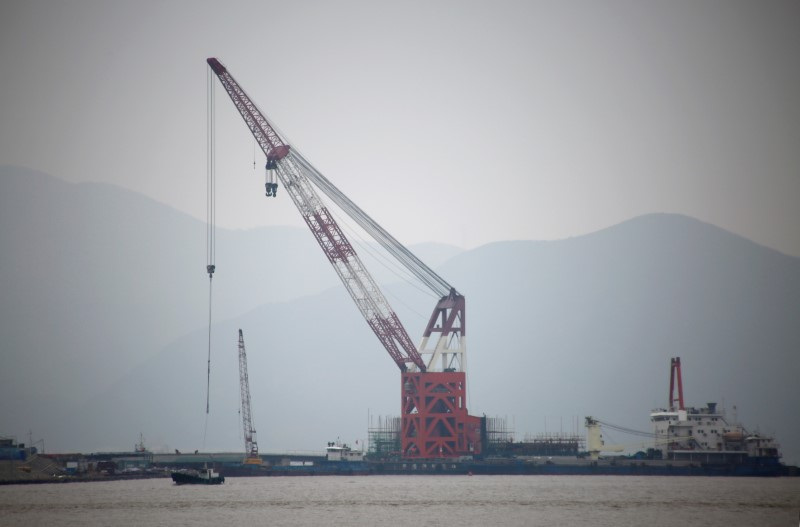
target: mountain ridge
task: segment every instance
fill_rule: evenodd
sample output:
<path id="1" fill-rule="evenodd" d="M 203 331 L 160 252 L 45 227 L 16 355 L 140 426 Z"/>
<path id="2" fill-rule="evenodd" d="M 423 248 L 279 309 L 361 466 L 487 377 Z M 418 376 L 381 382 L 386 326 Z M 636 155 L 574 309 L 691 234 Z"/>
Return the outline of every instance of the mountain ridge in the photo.
<path id="1" fill-rule="evenodd" d="M 800 319 L 800 260 L 687 216 L 660 213 L 638 217 L 592 233 L 560 240 L 496 242 L 444 258 L 435 269 L 467 297 L 469 348 L 469 407 L 472 413 L 512 417 L 519 435 L 538 432 L 555 418 L 592 415 L 633 428 L 648 429 L 647 411 L 665 404 L 669 357 L 682 356 L 687 403 L 736 402 L 743 424 L 777 433 L 788 459 L 797 462 L 800 436 L 792 404 L 799 400 L 793 377 L 800 368 L 796 352 L 800 342 L 796 321 Z M 92 187 L 52 184 L 55 193 L 47 195 L 48 178 L 43 178 L 25 192 L 11 191 L 0 169 L 0 239 L 4 297 L 1 307 L 3 359 L 13 364 L 1 378 L 6 406 L 0 418 L 6 427 L 41 430 L 51 446 L 72 449 L 123 447 L 142 432 L 157 445 L 196 449 L 203 420 L 207 334 L 207 279 L 197 263 L 203 256 L 205 226 L 200 221 L 149 212 L 147 228 L 124 218 L 142 218 L 142 210 L 125 211 L 122 204 L 76 215 L 65 204 Z M 249 255 L 248 266 L 234 268 L 235 257 L 224 263 L 229 276 L 214 283 L 222 298 L 212 330 L 212 429 L 206 447 L 237 448 L 238 373 L 235 358 L 236 330 L 243 327 L 247 344 L 255 419 L 263 449 L 315 449 L 335 436 L 364 439 L 365 415 L 398 415 L 398 378 L 392 365 L 308 234 L 290 230 L 282 241 L 266 244 L 261 231 L 231 235 L 228 249 Z M 413 339 L 420 335 L 435 300 L 402 282 L 390 282 L 384 288 Z M 283 282 L 238 283 L 262 272 L 264 261 L 271 261 L 263 246 L 279 246 L 298 258 L 276 273 Z M 58 255 L 68 256 L 75 247 L 92 251 L 98 245 L 101 252 L 74 255 L 76 269 L 59 269 Z M 154 287 L 132 278 L 144 272 L 164 274 Z M 123 355 L 139 346 L 154 347 L 123 366 Z M 93 351 L 79 365 L 71 364 L 80 345 Z M 33 229 L 20 229 L 9 221 L 32 216 Z M 192 248 L 174 247 L 176 239 L 195 239 Z M 142 229 L 157 231 L 155 236 L 135 237 Z M 79 293 L 91 288 L 99 294 L 81 299 Z M 153 335 L 136 336 L 135 329 L 152 329 Z M 78 202 L 90 209 L 97 196 Z M 289 295 L 304 287 L 308 294 Z M 142 263 L 141 256 L 160 256 Z M 92 225 L 105 214 L 104 225 Z"/>

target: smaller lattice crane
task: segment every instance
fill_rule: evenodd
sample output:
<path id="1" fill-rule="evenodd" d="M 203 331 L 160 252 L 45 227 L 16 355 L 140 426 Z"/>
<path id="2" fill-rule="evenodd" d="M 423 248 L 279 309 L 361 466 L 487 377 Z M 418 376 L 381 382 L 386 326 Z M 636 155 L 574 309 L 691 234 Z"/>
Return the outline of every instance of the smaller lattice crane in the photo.
<path id="1" fill-rule="evenodd" d="M 244 464 L 255 465 L 260 465 L 262 462 L 258 452 L 258 447 L 256 439 L 256 432 L 253 426 L 251 411 L 251 402 L 247 369 L 247 361 L 242 329 L 239 329 L 238 351 L 239 359 L 240 386 L 241 396 L 241 413 L 243 422 L 243 426 L 245 445 L 245 455 Z"/>

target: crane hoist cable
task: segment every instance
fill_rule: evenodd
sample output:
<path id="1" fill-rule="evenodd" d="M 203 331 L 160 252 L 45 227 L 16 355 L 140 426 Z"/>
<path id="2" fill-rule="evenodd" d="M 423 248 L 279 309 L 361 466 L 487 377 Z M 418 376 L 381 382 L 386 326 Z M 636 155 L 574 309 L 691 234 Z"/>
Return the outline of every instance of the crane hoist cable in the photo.
<path id="1" fill-rule="evenodd" d="M 448 282 L 434 271 L 397 240 L 315 168 L 302 154 L 296 146 L 291 148 L 283 141 L 287 137 L 273 122 L 267 122 L 262 112 L 253 103 L 241 87 L 218 61 L 212 58 L 207 61 L 210 67 L 219 78 L 259 144 L 268 158 L 266 167 L 266 196 L 276 198 L 277 184 L 273 173 L 278 161 L 288 154 L 297 164 L 307 178 L 324 194 L 352 219 L 402 265 L 438 297 L 448 296 L 456 291 Z"/>
<path id="2" fill-rule="evenodd" d="M 207 84 L 207 175 L 207 211 L 206 268 L 209 278 L 208 327 L 207 383 L 207 395 L 206 416 L 210 412 L 210 386 L 211 342 L 212 310 L 212 293 L 213 275 L 215 271 L 215 251 L 216 247 L 215 238 L 216 223 L 215 218 L 215 133 L 214 80 L 212 72 L 208 69 Z"/>

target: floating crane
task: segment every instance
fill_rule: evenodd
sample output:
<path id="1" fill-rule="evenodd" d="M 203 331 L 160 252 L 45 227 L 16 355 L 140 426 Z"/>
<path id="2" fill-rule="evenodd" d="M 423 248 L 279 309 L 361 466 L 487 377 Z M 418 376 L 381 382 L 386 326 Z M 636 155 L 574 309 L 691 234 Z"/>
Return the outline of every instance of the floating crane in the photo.
<path id="1" fill-rule="evenodd" d="M 245 447 L 245 458 L 243 463 L 247 465 L 261 465 L 262 461 L 258 453 L 258 447 L 256 439 L 256 432 L 252 424 L 251 403 L 245 346 L 243 336 L 243 331 L 239 329 L 238 351 L 239 361 L 240 384 L 241 400 L 241 411 L 243 424 Z"/>
<path id="2" fill-rule="evenodd" d="M 407 458 L 456 457 L 481 453 L 481 418 L 469 415 L 467 410 L 465 300 L 453 287 L 421 261 L 341 192 L 295 149 L 286 143 L 225 67 L 214 57 L 206 61 L 232 100 L 266 157 L 267 195 L 274 197 L 277 190 L 275 175 L 287 192 L 369 326 L 401 371 L 401 455 Z M 418 350 L 373 278 L 317 193 L 315 187 L 324 193 L 424 284 L 440 298 L 430 318 Z"/>

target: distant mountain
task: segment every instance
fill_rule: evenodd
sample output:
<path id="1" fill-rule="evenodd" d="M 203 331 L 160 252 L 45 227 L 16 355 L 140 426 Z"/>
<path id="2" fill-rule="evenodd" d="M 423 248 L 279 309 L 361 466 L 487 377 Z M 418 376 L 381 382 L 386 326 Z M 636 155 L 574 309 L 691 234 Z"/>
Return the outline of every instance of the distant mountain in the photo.
<path id="1" fill-rule="evenodd" d="M 750 428 L 777 434 L 788 459 L 800 462 L 800 422 L 796 409 L 800 396 L 797 378 L 800 366 L 800 261 L 708 224 L 680 215 L 652 214 L 588 235 L 555 242 L 506 242 L 491 244 L 458 256 L 442 267 L 442 274 L 467 292 L 469 311 L 471 409 L 515 419 L 517 432 L 545 431 L 574 430 L 569 417 L 588 415 L 640 430 L 650 430 L 647 414 L 651 408 L 667 406 L 669 357 L 682 357 L 686 401 L 698 407 L 715 400 Z M 607 430 L 608 443 L 633 441 Z"/>
<path id="2" fill-rule="evenodd" d="M 686 402 L 699 406 L 715 400 L 752 430 L 777 434 L 788 462 L 797 463 L 800 432 L 796 415 L 798 370 L 800 261 L 684 216 L 662 214 L 641 217 L 593 234 L 556 242 L 499 242 L 457 255 L 439 270 L 468 297 L 469 407 L 473 414 L 505 417 L 519 435 L 565 431 L 583 434 L 582 421 L 586 414 L 638 430 L 650 430 L 649 410 L 667 405 L 669 357 L 682 356 Z M 195 449 L 206 436 L 205 447 L 240 448 L 235 350 L 236 328 L 244 328 L 248 351 L 254 414 L 263 451 L 313 450 L 338 435 L 349 440 L 363 438 L 368 416 L 398 415 L 398 372 L 369 330 L 341 287 L 300 300 L 269 305 L 215 326 L 212 409 L 207 430 L 201 436 L 199 426 L 204 422 L 205 334 L 199 330 L 179 340 L 90 408 L 93 416 L 121 410 L 131 421 L 126 438 L 139 428 L 151 431 L 155 445 Z M 405 285 L 388 286 L 389 297 L 407 299 L 394 305 L 412 335 L 419 335 L 434 300 Z M 607 430 L 608 443 L 628 444 L 632 451 L 647 446 Z"/>
<path id="3" fill-rule="evenodd" d="M 219 297 L 212 334 L 211 413 L 206 417 L 207 290 L 203 289 L 204 225 L 136 195 L 105 186 L 63 184 L 40 175 L 44 189 L 28 189 L 26 195 L 0 175 L 0 265 L 3 288 L 0 334 L 4 365 L 0 387 L 2 432 L 40 430 L 52 450 L 129 448 L 142 431 L 151 447 L 190 449 L 241 449 L 236 352 L 237 328 L 245 330 L 254 416 L 261 451 L 316 450 L 338 436 L 349 441 L 365 438 L 368 416 L 399 415 L 399 372 L 362 319 L 309 235 L 299 238 L 286 269 L 270 269 L 285 278 L 285 290 L 274 291 L 258 276 L 273 230 L 218 234 L 253 268 L 224 264 L 233 278 L 214 284 Z M 667 404 L 669 357 L 682 357 L 686 402 L 698 406 L 715 400 L 750 428 L 777 434 L 788 462 L 800 462 L 800 429 L 796 409 L 800 394 L 796 378 L 800 368 L 800 260 L 685 216 L 654 213 L 591 234 L 554 242 L 498 242 L 468 251 L 453 250 L 438 260 L 438 271 L 467 297 L 470 413 L 506 417 L 520 440 L 527 432 L 582 431 L 583 416 L 588 415 L 631 428 L 650 430 L 648 411 Z M 418 338 L 437 299 L 384 274 L 387 295 L 414 339 Z M 130 221 L 142 227 L 142 209 L 115 204 L 104 213 L 75 210 L 95 207 L 98 191 L 149 206 L 148 230 L 129 227 Z M 143 351 L 136 367 L 130 351 L 167 337 L 171 343 Z M 607 443 L 630 443 L 635 440 L 606 431 Z M 181 250 L 181 243 L 195 229 L 195 247 Z M 36 226 L 7 228 L 22 217 Z M 71 357 L 83 357 L 80 367 L 68 368 Z M 253 236 L 253 242 L 232 241 L 237 234 Z M 61 403 L 81 400 L 77 409 Z M 101 216 L 108 225 L 91 227 Z M 37 217 L 58 213 L 45 222 Z"/>
<path id="4" fill-rule="evenodd" d="M 0 165 L 0 348 L 3 364 L 0 373 L 0 393 L 5 403 L 0 410 L 0 434 L 23 430 L 55 436 L 60 427 L 69 427 L 74 409 L 108 388 L 175 339 L 208 323 L 208 277 L 206 273 L 206 224 L 131 191 L 104 184 L 71 184 L 32 170 Z M 213 315 L 215 321 L 241 315 L 265 303 L 284 301 L 314 294 L 336 285 L 339 278 L 320 254 L 313 237 L 304 228 L 272 227 L 244 231 L 217 229 L 217 272 L 214 276 Z M 418 251 L 423 260 L 430 254 L 434 265 L 460 249 L 432 243 Z M 382 266 L 376 276 L 395 276 Z M 363 257 L 369 262 L 371 251 Z"/>

